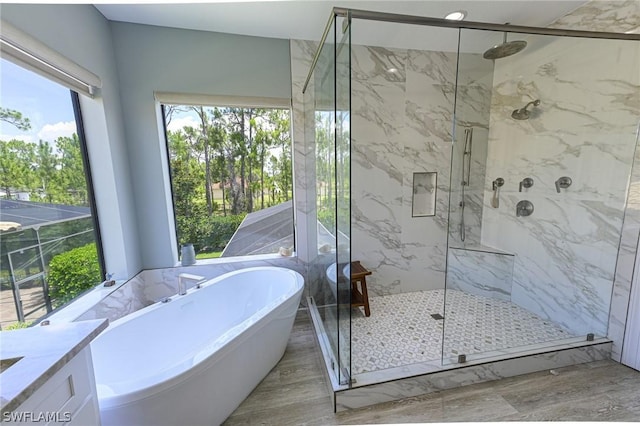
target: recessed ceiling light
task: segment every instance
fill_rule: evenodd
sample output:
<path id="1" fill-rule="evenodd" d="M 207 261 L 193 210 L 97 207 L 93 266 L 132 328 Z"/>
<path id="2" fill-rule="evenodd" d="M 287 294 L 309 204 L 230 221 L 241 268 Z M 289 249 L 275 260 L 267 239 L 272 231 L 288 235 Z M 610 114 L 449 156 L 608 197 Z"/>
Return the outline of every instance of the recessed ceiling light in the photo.
<path id="1" fill-rule="evenodd" d="M 466 16 L 467 12 L 463 10 L 459 10 L 447 14 L 444 19 L 459 21 L 463 20 Z"/>

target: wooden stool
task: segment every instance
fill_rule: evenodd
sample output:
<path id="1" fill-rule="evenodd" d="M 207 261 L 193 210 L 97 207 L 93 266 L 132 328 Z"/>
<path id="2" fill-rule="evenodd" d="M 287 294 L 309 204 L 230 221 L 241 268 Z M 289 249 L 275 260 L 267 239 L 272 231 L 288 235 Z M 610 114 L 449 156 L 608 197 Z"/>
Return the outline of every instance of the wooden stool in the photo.
<path id="1" fill-rule="evenodd" d="M 359 307 L 363 305 L 366 317 L 370 317 L 370 310 L 367 290 L 366 277 L 367 275 L 371 275 L 372 273 L 363 267 L 360 263 L 360 261 L 355 261 L 351 263 L 350 271 L 351 273 L 351 285 L 352 289 L 351 302 L 351 307 Z M 360 290 L 358 287 L 357 283 L 360 283 Z"/>

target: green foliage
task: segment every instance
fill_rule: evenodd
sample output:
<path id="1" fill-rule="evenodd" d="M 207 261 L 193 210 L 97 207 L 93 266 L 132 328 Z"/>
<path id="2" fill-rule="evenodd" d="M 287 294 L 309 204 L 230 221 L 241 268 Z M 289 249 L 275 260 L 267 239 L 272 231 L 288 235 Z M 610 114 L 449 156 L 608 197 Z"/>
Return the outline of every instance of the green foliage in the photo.
<path id="1" fill-rule="evenodd" d="M 3 121 L 13 125 L 20 130 L 30 130 L 31 126 L 29 118 L 25 117 L 18 111 L 6 108 L 0 107 L 0 121 Z"/>
<path id="2" fill-rule="evenodd" d="M 7 193 L 7 198 L 11 198 L 11 191 L 16 189 L 29 190 L 34 186 L 34 174 L 31 167 L 35 160 L 35 152 L 34 145 L 20 140 L 12 140 L 8 141 L 0 141 L 0 187 Z"/>
<path id="3" fill-rule="evenodd" d="M 32 321 L 22 322 L 18 321 L 2 328 L 3 331 L 8 331 L 27 328 L 34 322 Z"/>
<path id="4" fill-rule="evenodd" d="M 205 239 L 206 245 L 204 246 L 214 251 L 223 250 L 226 245 L 242 222 L 246 214 L 238 214 L 240 215 L 235 215 L 223 217 L 210 217 L 211 231 L 209 235 Z"/>
<path id="5" fill-rule="evenodd" d="M 32 196 L 31 200 L 52 203 L 72 205 L 88 205 L 88 195 L 79 138 L 74 134 L 70 137 L 60 137 L 52 143 L 42 141 L 36 144 L 20 140 L 0 141 L 0 187 L 7 194 L 6 198 L 12 198 L 12 191 L 18 190 L 28 192 Z"/>
<path id="6" fill-rule="evenodd" d="M 335 210 L 327 209 L 321 209 L 317 211 L 317 217 L 319 222 L 331 233 L 335 233 L 336 224 L 335 219 Z"/>
<path id="7" fill-rule="evenodd" d="M 86 290 L 93 287 L 102 280 L 95 243 L 91 243 L 54 256 L 50 261 L 47 281 L 49 285 L 49 293 L 56 306 L 60 306 Z"/>
<path id="8" fill-rule="evenodd" d="M 171 121 L 173 112 L 191 110 L 197 117 L 198 125 L 194 127 L 186 126 L 179 130 L 167 132 L 170 165 L 178 240 L 180 244 L 193 243 L 197 252 L 223 250 L 246 214 L 272 206 L 291 199 L 293 187 L 289 110 L 280 109 L 242 108 L 214 108 L 198 106 L 175 106 L 167 105 L 165 109 L 167 123 Z"/>
<path id="9" fill-rule="evenodd" d="M 222 252 L 220 251 L 216 251 L 212 252 L 209 252 L 199 253 L 196 255 L 196 259 L 207 259 L 218 258 L 221 256 Z"/>
<path id="10" fill-rule="evenodd" d="M 218 251 L 222 251 L 237 229 L 246 215 L 241 213 L 240 215 L 218 216 L 204 216 L 187 221 L 177 216 L 178 222 L 178 235 L 183 236 L 179 244 L 193 243 L 196 253 Z"/>

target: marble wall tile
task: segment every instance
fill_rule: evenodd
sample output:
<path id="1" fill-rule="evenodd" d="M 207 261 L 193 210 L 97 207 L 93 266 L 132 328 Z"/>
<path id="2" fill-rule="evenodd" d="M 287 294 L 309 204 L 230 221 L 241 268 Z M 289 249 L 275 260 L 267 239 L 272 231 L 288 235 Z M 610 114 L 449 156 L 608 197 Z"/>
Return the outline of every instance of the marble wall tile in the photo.
<path id="1" fill-rule="evenodd" d="M 456 55 L 450 53 L 353 46 L 352 147 L 352 257 L 359 260 L 374 273 L 368 280 L 371 294 L 379 295 L 440 288 L 444 287 L 449 204 L 450 169 L 452 145 L 452 125 L 455 91 Z M 464 76 L 467 87 L 465 97 L 469 112 L 465 125 L 484 123 L 477 136 L 477 153 L 482 157 L 486 151 L 489 103 L 485 96 L 491 87 L 490 72 L 486 67 Z M 435 217 L 412 217 L 412 186 L 414 172 L 437 172 Z M 484 180 L 484 160 L 475 160 L 474 173 L 481 173 L 473 179 L 476 183 L 476 202 L 470 201 L 470 212 L 475 203 L 476 212 L 480 210 L 481 190 Z M 474 229 L 479 241 L 480 214 L 476 213 Z M 397 72 L 386 72 L 392 66 Z"/>
<path id="2" fill-rule="evenodd" d="M 640 27 L 640 4 L 635 0 L 613 0 L 601 1 L 595 0 L 585 4 L 548 26 L 554 28 L 565 28 L 590 31 L 623 32 L 635 30 Z"/>
<path id="3" fill-rule="evenodd" d="M 295 191 L 296 237 L 298 256 L 305 262 L 309 262 L 315 251 L 310 251 L 311 247 L 315 248 L 317 244 L 315 227 L 310 225 L 315 224 L 315 189 L 314 178 L 315 162 L 313 140 L 306 137 L 309 127 L 305 113 L 305 101 L 310 102 L 311 98 L 302 92 L 318 43 L 313 41 L 291 40 L 290 45 L 292 92 L 292 124 L 293 146 L 293 166 Z"/>
<path id="4" fill-rule="evenodd" d="M 606 336 L 617 253 L 621 234 L 627 184 L 636 143 L 635 136 L 640 114 L 640 65 L 638 49 L 627 43 L 609 40 L 583 40 L 528 36 L 527 54 L 511 56 L 507 62 L 496 61 L 491 111 L 486 188 L 490 188 L 492 178 L 502 176 L 506 182 L 501 192 L 500 209 L 490 207 L 491 191 L 485 191 L 482 243 L 516 254 L 513 288 L 513 301 L 543 317 L 553 321 L 575 334 L 595 333 Z M 528 121 L 511 119 L 511 111 L 524 105 L 532 99 L 542 100 Z M 525 198 L 533 202 L 535 210 L 531 217 L 515 217 L 515 203 Z M 555 180 L 562 176 L 570 176 L 574 183 L 567 189 L 556 193 Z M 525 176 L 534 178 L 534 187 L 518 192 L 518 184 Z"/>
<path id="5" fill-rule="evenodd" d="M 612 358 L 617 361 L 621 361 L 621 357 L 629 305 L 632 284 L 634 280 L 635 266 L 639 246 L 640 230 L 640 150 L 636 149 L 623 223 L 622 232 L 615 273 L 615 278 L 611 300 L 608 335 L 613 341 Z"/>
<path id="6" fill-rule="evenodd" d="M 478 247 L 482 245 L 481 237 L 485 179 L 489 129 L 490 101 L 492 93 L 494 62 L 486 60 L 477 54 L 462 54 L 459 59 L 458 84 L 457 88 L 453 154 L 451 165 L 452 178 L 450 212 L 449 220 L 451 220 L 449 246 L 454 247 Z M 467 138 L 466 131 L 473 132 L 468 136 L 469 140 L 467 150 L 471 163 L 464 153 Z M 465 183 L 463 196 L 463 180 Z M 464 236 L 462 228 L 464 222 Z"/>
<path id="7" fill-rule="evenodd" d="M 608 332 L 608 336 L 613 340 L 612 357 L 615 361 L 620 361 L 621 357 L 629 300 L 640 231 L 640 166 L 640 153 L 636 150 L 622 230 L 622 235 L 615 273 L 615 279 L 611 299 Z M 618 32 L 637 31 L 640 27 L 640 3 L 634 0 L 622 1 L 590 2 L 550 25 L 556 28 L 569 28 L 596 31 L 605 31 Z M 635 58 L 636 64 L 640 60 L 638 50 L 626 47 L 627 55 Z M 625 101 L 633 104 L 638 97 L 636 89 L 636 97 L 627 97 Z"/>
<path id="8" fill-rule="evenodd" d="M 513 268 L 514 264 L 514 256 L 510 255 L 463 249 L 450 248 L 447 266 L 447 289 L 456 289 L 472 294 L 511 302 Z"/>
<path id="9" fill-rule="evenodd" d="M 144 288 L 145 284 L 142 273 L 140 273 L 125 283 L 116 291 L 111 293 L 76 319 L 73 321 L 81 321 L 85 320 L 106 318 L 111 322 L 145 307 L 150 304 L 144 293 Z"/>
<path id="10" fill-rule="evenodd" d="M 232 260 L 228 262 L 214 264 L 146 270 L 142 271 L 133 278 L 125 283 L 121 287 L 104 298 L 98 303 L 75 320 L 77 321 L 104 318 L 114 321 L 120 318 L 159 301 L 163 298 L 175 295 L 177 291 L 178 274 L 185 273 L 199 275 L 207 279 L 211 279 L 232 271 L 257 266 L 277 266 L 295 270 L 304 276 L 306 272 L 306 267 L 304 263 L 293 257 L 283 257 L 281 258 L 246 260 Z M 187 289 L 194 286 L 195 282 L 187 282 Z M 301 307 L 307 306 L 304 297 L 301 301 Z M 305 278 L 305 288 L 309 285 Z"/>

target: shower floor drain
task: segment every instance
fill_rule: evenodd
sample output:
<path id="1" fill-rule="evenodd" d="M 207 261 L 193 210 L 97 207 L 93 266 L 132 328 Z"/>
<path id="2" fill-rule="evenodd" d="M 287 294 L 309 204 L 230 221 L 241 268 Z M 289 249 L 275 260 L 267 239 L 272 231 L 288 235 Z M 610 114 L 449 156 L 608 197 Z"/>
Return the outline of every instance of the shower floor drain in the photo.
<path id="1" fill-rule="evenodd" d="M 431 314 L 431 317 L 436 320 L 442 320 L 445 318 L 440 314 Z"/>

